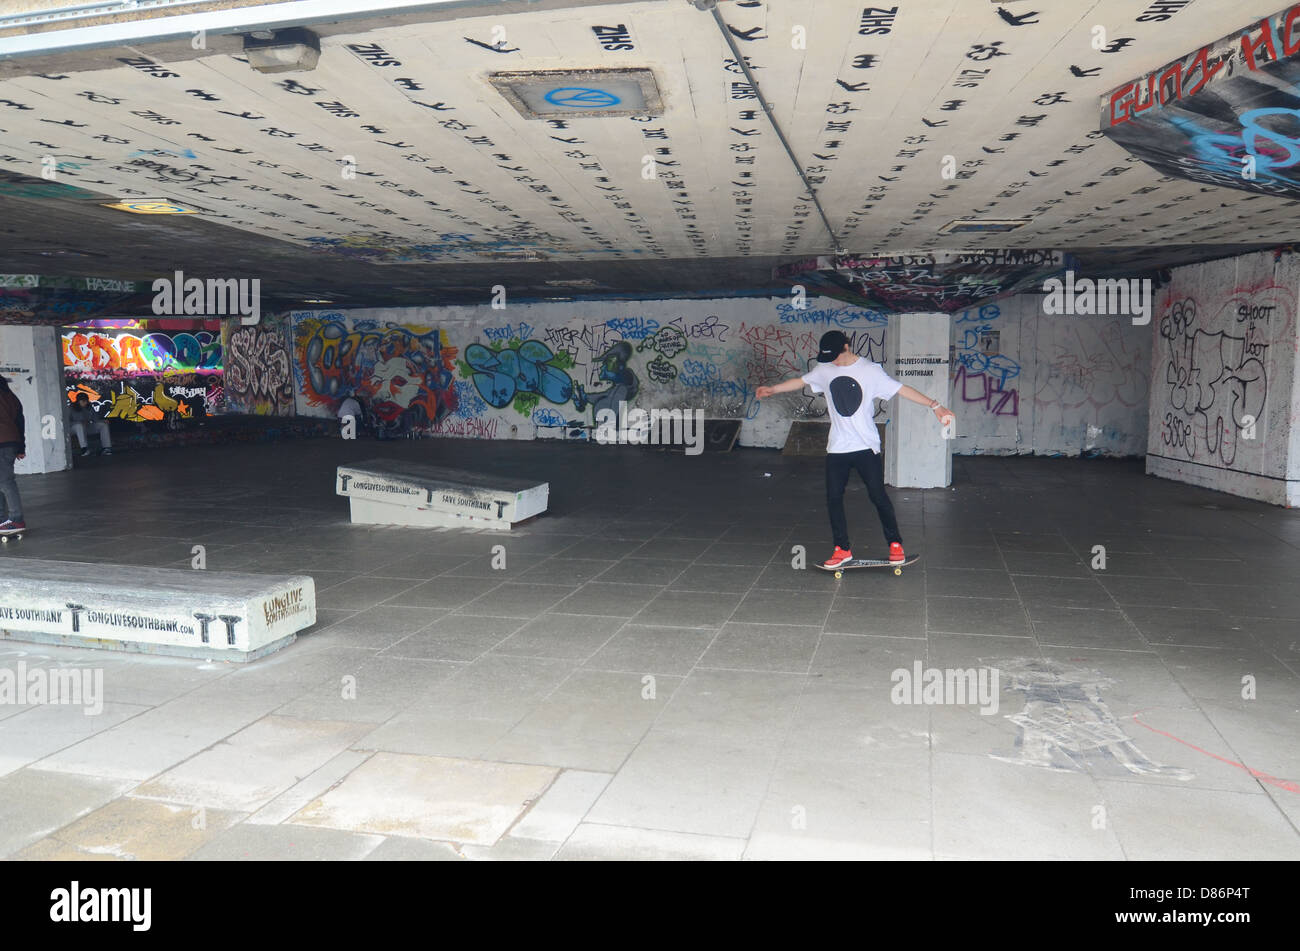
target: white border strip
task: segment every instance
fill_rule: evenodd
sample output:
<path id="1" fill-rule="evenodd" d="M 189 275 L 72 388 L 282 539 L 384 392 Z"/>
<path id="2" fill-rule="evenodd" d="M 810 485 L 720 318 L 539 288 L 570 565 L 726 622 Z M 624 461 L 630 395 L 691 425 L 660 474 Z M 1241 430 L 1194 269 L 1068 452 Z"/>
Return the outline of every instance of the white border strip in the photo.
<path id="1" fill-rule="evenodd" d="M 459 5 L 488 6 L 505 0 L 291 0 L 283 2 L 181 15 L 113 23 L 90 27 L 35 33 L 17 37 L 0 38 L 0 59 L 126 45 L 188 37 L 203 31 L 217 34 L 301 26 L 316 22 L 358 18 L 371 15 L 415 12 Z"/>
<path id="2" fill-rule="evenodd" d="M 21 13 L 0 15 L 0 29 L 23 26 L 44 25 L 58 22 L 135 12 L 193 6 L 210 0 L 97 0 L 97 2 L 54 8 L 45 8 Z"/>

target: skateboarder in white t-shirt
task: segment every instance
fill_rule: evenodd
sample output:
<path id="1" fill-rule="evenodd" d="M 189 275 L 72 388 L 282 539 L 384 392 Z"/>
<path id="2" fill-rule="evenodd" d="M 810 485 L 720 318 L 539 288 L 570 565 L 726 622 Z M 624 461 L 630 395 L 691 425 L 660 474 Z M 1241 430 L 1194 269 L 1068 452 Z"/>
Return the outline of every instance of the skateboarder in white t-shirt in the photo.
<path id="1" fill-rule="evenodd" d="M 817 366 L 801 377 L 795 377 L 774 386 L 759 386 L 755 395 L 760 399 L 809 386 L 816 394 L 826 393 L 831 426 L 827 450 L 826 473 L 827 504 L 835 546 L 833 554 L 823 565 L 831 569 L 853 559 L 843 501 L 850 470 L 856 470 L 863 480 L 871 500 L 876 507 L 889 548 L 889 562 L 898 564 L 906 560 L 893 508 L 885 488 L 879 434 L 874 421 L 874 400 L 888 400 L 897 394 L 910 401 L 930 407 L 943 425 L 953 419 L 953 413 L 938 402 L 889 377 L 879 365 L 853 354 L 846 337 L 841 331 L 828 331 L 820 340 Z"/>

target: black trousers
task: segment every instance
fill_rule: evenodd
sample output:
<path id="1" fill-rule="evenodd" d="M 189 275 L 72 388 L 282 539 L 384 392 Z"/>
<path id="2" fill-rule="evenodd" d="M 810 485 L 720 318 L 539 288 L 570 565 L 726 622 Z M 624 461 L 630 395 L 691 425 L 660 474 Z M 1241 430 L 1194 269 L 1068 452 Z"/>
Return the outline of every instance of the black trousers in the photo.
<path id="1" fill-rule="evenodd" d="M 870 500 L 876 507 L 887 543 L 902 542 L 893 507 L 885 489 L 882 456 L 869 449 L 851 453 L 828 453 L 826 459 L 826 487 L 827 505 L 835 545 L 846 550 L 851 548 L 843 501 L 844 494 L 851 471 L 856 470 L 865 484 Z"/>

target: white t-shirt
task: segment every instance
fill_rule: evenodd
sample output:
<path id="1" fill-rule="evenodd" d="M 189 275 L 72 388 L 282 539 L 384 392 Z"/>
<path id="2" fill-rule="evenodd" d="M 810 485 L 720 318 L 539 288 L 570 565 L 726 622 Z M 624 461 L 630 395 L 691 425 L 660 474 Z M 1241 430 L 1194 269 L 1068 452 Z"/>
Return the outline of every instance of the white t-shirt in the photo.
<path id="1" fill-rule="evenodd" d="M 801 378 L 817 394 L 825 393 L 831 425 L 827 451 L 833 454 L 857 452 L 868 448 L 879 454 L 881 448 L 878 429 L 874 421 L 875 401 L 891 399 L 903 385 L 886 374 L 880 365 L 860 357 L 849 366 L 837 366 L 832 362 L 820 363 Z"/>

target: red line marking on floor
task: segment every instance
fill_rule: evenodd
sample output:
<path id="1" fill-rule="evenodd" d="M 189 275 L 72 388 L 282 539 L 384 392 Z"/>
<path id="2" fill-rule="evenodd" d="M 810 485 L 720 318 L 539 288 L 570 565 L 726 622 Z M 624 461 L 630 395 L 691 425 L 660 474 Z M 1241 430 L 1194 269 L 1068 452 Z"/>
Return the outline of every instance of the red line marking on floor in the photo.
<path id="1" fill-rule="evenodd" d="M 1244 770 L 1256 778 L 1262 781 L 1294 793 L 1300 793 L 1300 785 L 1274 777 L 1261 771 L 1248 767 L 1241 763 L 1224 758 L 1201 748 L 1167 732 L 1151 726 L 1141 721 L 1135 712 L 1131 717 L 1135 722 L 1151 731 L 1174 740 L 1194 750 L 1219 761 Z"/>

